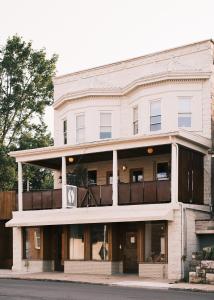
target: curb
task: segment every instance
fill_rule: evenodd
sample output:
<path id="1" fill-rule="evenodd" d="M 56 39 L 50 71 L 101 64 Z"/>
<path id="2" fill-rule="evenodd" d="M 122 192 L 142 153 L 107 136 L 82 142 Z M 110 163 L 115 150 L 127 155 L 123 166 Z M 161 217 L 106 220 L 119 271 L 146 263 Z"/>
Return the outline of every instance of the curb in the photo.
<path id="1" fill-rule="evenodd" d="M 3 279 L 15 280 L 34 281 L 53 282 L 57 282 L 79 284 L 98 285 L 102 286 L 106 286 L 135 288 L 147 289 L 158 290 L 169 290 L 180 291 L 189 292 L 187 291 L 193 292 L 210 293 L 214 293 L 214 291 L 201 289 L 196 287 L 197 288 L 189 288 L 169 287 L 171 286 L 167 287 L 147 286 L 138 286 L 140 285 L 133 286 L 135 285 L 127 286 L 121 285 L 113 283 L 92 282 L 80 281 L 69 280 L 61 279 L 40 278 L 32 278 L 12 277 L 8 276 L 1 277 L 0 275 L 0 280 Z"/>

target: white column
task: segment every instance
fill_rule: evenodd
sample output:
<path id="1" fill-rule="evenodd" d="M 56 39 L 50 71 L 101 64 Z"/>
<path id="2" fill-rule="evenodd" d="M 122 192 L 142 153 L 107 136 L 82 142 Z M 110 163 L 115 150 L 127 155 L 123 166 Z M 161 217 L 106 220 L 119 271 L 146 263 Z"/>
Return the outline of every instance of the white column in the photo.
<path id="1" fill-rule="evenodd" d="M 117 150 L 113 150 L 113 182 L 112 186 L 113 190 L 113 206 L 118 205 L 118 163 L 117 154 Z"/>
<path id="2" fill-rule="evenodd" d="M 20 162 L 18 162 L 18 210 L 21 211 L 23 210 L 23 185 L 22 170 L 22 163 Z"/>
<path id="3" fill-rule="evenodd" d="M 178 202 L 178 152 L 178 146 L 176 143 L 172 143 L 171 148 L 171 202 L 176 203 Z"/>
<path id="4" fill-rule="evenodd" d="M 61 173 L 62 179 L 62 208 L 66 208 L 66 157 L 62 157 L 62 175 Z"/>
<path id="5" fill-rule="evenodd" d="M 12 270 L 15 271 L 22 271 L 22 232 L 21 227 L 14 227 L 13 230 L 13 265 Z"/>

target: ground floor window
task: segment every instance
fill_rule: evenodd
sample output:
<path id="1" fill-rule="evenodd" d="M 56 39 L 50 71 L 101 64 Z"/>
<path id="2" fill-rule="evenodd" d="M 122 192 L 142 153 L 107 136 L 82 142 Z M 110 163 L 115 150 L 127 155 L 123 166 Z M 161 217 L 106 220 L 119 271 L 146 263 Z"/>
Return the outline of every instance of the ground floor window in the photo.
<path id="1" fill-rule="evenodd" d="M 166 262 L 166 224 L 163 222 L 158 223 L 154 222 L 149 222 L 145 224 L 145 262 L 150 263 L 162 263 Z"/>
<path id="2" fill-rule="evenodd" d="M 30 227 L 26 228 L 23 228 L 23 258 L 26 259 L 40 259 L 41 257 L 41 228 L 39 227 Z"/>
<path id="3" fill-rule="evenodd" d="M 70 259 L 73 260 L 83 260 L 84 258 L 84 226 L 80 224 L 78 225 L 71 225 L 70 228 Z"/>
<path id="4" fill-rule="evenodd" d="M 108 260 L 109 258 L 109 249 L 108 236 L 108 232 L 107 225 L 103 224 L 93 224 L 91 227 L 91 246 L 92 256 L 92 260 Z"/>

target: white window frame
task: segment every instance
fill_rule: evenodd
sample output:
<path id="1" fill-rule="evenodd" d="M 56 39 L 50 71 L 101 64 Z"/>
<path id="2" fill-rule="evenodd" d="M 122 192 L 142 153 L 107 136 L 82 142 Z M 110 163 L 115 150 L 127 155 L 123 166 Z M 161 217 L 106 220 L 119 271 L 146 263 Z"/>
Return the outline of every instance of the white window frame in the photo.
<path id="1" fill-rule="evenodd" d="M 76 143 L 81 144 L 79 143 L 84 143 L 85 141 L 85 113 L 79 113 L 81 114 L 77 114 L 76 117 Z M 84 118 L 83 123 L 83 125 L 79 127 L 77 126 L 78 124 L 77 120 L 79 117 L 83 117 Z M 79 133 L 82 129 L 83 133 L 83 136 L 82 141 L 79 137 Z"/>
<path id="2" fill-rule="evenodd" d="M 150 101 L 150 120 L 149 118 L 150 124 L 149 123 L 150 129 L 149 127 L 150 131 L 150 132 L 161 131 L 162 127 L 162 109 L 161 105 L 162 105 L 161 99 L 156 99 L 158 100 L 154 100 Z M 152 104 L 154 103 L 158 103 L 156 102 L 160 103 L 160 114 L 156 115 L 152 115 Z M 156 118 L 154 117 L 160 117 L 160 122 L 154 123 L 152 123 L 152 118 Z M 160 124 L 160 128 L 155 130 L 152 130 L 152 126 L 155 125 L 157 125 Z"/>
<path id="3" fill-rule="evenodd" d="M 137 135 L 139 132 L 139 110 L 138 105 L 137 105 L 133 107 L 133 112 L 132 110 L 133 116 L 133 135 Z M 135 112 L 136 110 L 136 114 Z"/>
<path id="4" fill-rule="evenodd" d="M 185 97 L 181 96 L 183 97 L 178 97 L 178 109 L 177 122 L 178 128 L 187 128 L 191 129 L 192 127 L 192 97 L 186 96 L 187 97 L 183 96 Z M 190 126 L 180 126 L 179 123 L 179 119 L 181 116 L 182 115 L 190 118 Z M 186 100 L 189 101 L 189 110 L 184 111 L 180 111 L 179 104 L 180 106 L 180 101 L 184 100 L 182 101 Z"/>
<path id="5" fill-rule="evenodd" d="M 99 137 L 101 140 L 106 139 L 111 139 L 112 137 L 112 112 L 110 111 L 100 111 L 100 124 Z M 110 124 L 106 124 L 102 125 L 102 122 L 101 115 L 105 115 L 106 114 L 110 115 Z M 101 137 L 102 132 L 103 133 L 110 133 L 110 136 L 108 137 Z M 105 131 L 102 131 L 102 128 L 107 128 L 108 126 L 110 130 L 109 132 Z"/>

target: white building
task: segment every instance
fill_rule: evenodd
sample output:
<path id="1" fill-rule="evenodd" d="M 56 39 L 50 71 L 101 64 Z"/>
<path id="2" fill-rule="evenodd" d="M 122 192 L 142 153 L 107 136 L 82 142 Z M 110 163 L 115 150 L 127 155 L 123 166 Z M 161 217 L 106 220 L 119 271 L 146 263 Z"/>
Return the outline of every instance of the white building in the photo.
<path id="1" fill-rule="evenodd" d="M 18 163 L 19 178 L 18 209 L 6 226 L 13 227 L 13 270 L 29 269 L 33 271 L 54 270 L 63 270 L 67 273 L 85 273 L 106 274 L 135 272 L 142 276 L 175 279 L 182 278 L 193 251 L 199 248 L 199 239 L 195 232 L 195 219 L 205 220 L 209 218 L 211 198 L 211 157 L 208 151 L 211 147 L 211 138 L 214 66 L 213 65 L 214 53 L 212 40 L 197 43 L 112 64 L 61 76 L 54 79 L 55 92 L 54 111 L 54 146 L 45 148 L 14 152 L 10 153 Z M 22 167 L 24 163 L 40 165 L 55 170 L 55 190 L 22 193 Z"/>

